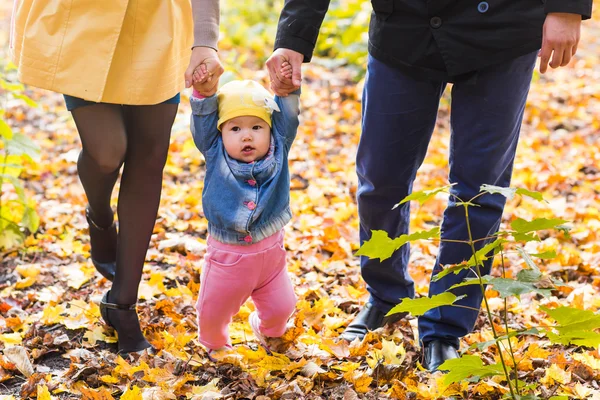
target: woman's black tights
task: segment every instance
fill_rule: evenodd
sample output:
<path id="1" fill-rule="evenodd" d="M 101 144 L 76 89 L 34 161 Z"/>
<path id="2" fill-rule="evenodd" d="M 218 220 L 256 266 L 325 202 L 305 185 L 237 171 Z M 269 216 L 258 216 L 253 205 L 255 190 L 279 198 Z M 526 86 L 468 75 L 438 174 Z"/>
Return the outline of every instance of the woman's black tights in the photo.
<path id="1" fill-rule="evenodd" d="M 162 104 L 147 106 L 125 106 L 109 104 L 95 104 L 78 108 L 72 112 L 83 146 L 78 162 L 78 170 L 89 204 L 91 218 L 99 227 L 109 227 L 113 220 L 110 198 L 121 167 L 123 166 L 117 209 L 119 221 L 117 256 L 117 270 L 108 301 L 119 304 L 132 304 L 136 302 L 146 254 L 155 222 L 160 201 L 163 169 L 167 158 L 171 130 L 178 108 L 178 104 Z"/>

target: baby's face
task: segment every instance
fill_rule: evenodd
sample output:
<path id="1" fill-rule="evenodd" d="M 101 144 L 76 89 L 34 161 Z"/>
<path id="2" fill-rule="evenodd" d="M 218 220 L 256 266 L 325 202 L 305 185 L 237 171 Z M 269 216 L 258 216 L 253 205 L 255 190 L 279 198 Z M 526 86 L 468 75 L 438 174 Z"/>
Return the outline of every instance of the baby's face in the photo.
<path id="1" fill-rule="evenodd" d="M 271 131 L 269 126 L 263 119 L 253 116 L 239 116 L 226 121 L 221 125 L 222 139 L 226 150 L 229 156 L 239 161 L 249 163 L 261 159 L 268 154 L 270 145 Z"/>

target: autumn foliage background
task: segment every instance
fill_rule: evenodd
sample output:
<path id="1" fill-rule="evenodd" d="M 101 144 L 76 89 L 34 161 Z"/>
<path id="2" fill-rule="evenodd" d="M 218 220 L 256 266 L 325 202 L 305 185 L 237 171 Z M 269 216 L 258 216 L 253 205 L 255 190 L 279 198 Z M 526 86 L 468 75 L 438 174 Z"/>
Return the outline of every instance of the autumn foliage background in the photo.
<path id="1" fill-rule="evenodd" d="M 147 399 L 203 398 L 300 399 L 370 399 L 501 398 L 508 390 L 499 378 L 445 385 L 441 374 L 429 374 L 421 369 L 415 318 L 409 317 L 397 325 L 369 334 L 362 343 L 338 343 L 337 336 L 368 297 L 358 266 L 358 227 L 354 159 L 360 132 L 360 102 L 370 2 L 355 0 L 341 0 L 333 5 L 320 36 L 315 62 L 305 66 L 300 130 L 290 155 L 293 221 L 285 228 L 290 272 L 299 300 L 293 326 L 280 343 L 282 352 L 268 356 L 253 337 L 246 318 L 254 306 L 248 302 L 234 320 L 230 330 L 237 352 L 213 364 L 196 341 L 195 303 L 205 245 L 207 223 L 202 212 L 201 196 L 204 161 L 194 145 L 189 130 L 189 92 L 184 93 L 172 137 L 169 158 L 165 170 L 161 205 L 145 268 L 138 309 L 146 335 L 159 352 L 158 356 L 124 359 L 115 355 L 115 334 L 100 318 L 98 302 L 110 283 L 98 275 L 89 261 L 89 245 L 84 214 L 86 200 L 75 171 L 80 145 L 74 125 L 60 95 L 28 87 L 25 93 L 39 104 L 34 108 L 8 94 L 8 88 L 0 89 L 3 119 L 15 130 L 34 140 L 41 149 L 38 160 L 26 161 L 20 177 L 39 217 L 39 229 L 20 243 L 16 237 L 3 236 L 0 242 L 0 399 L 26 398 Z M 571 236 L 550 231 L 528 247 L 535 253 L 555 249 L 558 257 L 540 263 L 542 271 L 567 283 L 547 297 L 527 294 L 509 302 L 510 329 L 544 326 L 550 323 L 537 306 L 567 305 L 596 312 L 600 306 L 600 58 L 600 2 L 596 1 L 594 20 L 585 22 L 577 55 L 568 67 L 535 76 L 526 109 L 512 185 L 542 192 L 547 204 L 516 198 L 508 203 L 504 216 L 506 225 L 516 218 L 555 217 L 571 221 Z M 512 338 L 522 382 L 540 385 L 533 391 L 542 398 L 600 399 L 600 353 L 594 349 L 552 345 L 535 337 Z M 221 82 L 240 78 L 261 80 L 267 86 L 264 62 L 271 52 L 281 1 L 261 1 L 246 5 L 231 0 L 223 2 L 221 56 L 226 72 Z M 437 126 L 425 161 L 415 182 L 415 190 L 447 185 L 449 128 L 449 90 L 440 107 Z M 425 296 L 438 245 L 423 240 L 412 245 L 410 270 L 419 296 Z M 421 230 L 440 223 L 446 199 L 443 195 L 412 211 L 412 231 Z M 7 67 L 6 46 L 12 1 L 0 0 L 0 66 Z M 464 339 L 462 347 L 491 339 L 490 328 L 481 317 L 475 332 Z M 489 363 L 498 360 L 495 348 L 465 351 Z M 524 263 L 519 257 L 508 256 L 508 274 L 514 276 Z M 505 304 L 491 288 L 486 294 L 494 311 L 502 309 Z M 17 194 L 7 182 L 3 183 L 0 207 Z M 14 83 L 15 73 L 7 69 L 2 78 Z"/>

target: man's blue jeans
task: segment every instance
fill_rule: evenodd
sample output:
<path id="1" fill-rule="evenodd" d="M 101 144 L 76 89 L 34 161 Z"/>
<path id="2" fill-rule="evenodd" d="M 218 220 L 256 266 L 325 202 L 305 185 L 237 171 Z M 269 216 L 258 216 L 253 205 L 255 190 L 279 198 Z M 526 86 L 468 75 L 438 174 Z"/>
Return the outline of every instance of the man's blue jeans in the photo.
<path id="1" fill-rule="evenodd" d="M 393 238 L 408 232 L 410 211 L 408 203 L 391 211 L 393 206 L 410 193 L 417 172 L 423 161 L 435 124 L 440 99 L 447 82 L 418 81 L 369 56 L 363 98 L 362 133 L 357 155 L 357 170 L 359 185 L 357 192 L 361 243 L 370 238 L 372 230 L 384 230 Z M 523 114 L 537 53 L 532 53 L 507 62 L 480 70 L 475 79 L 452 85 L 450 161 L 449 183 L 454 183 L 450 193 L 466 201 L 478 194 L 482 184 L 509 187 Z M 405 245 L 386 260 L 361 258 L 361 272 L 376 307 L 387 312 L 403 298 L 414 297 L 414 284 L 408 272 L 409 246 Z M 419 318 L 420 340 L 425 343 L 438 338 L 458 346 L 458 339 L 473 330 L 478 312 L 469 309 L 446 306 L 431 310 Z M 500 195 L 487 194 L 475 200 L 479 207 L 469 207 L 470 225 L 474 239 L 489 237 L 497 232 L 506 199 Z M 444 214 L 441 230 L 442 239 L 467 240 L 468 236 L 464 207 L 456 205 L 457 200 L 451 196 Z M 454 264 L 470 258 L 472 254 L 470 246 L 462 243 L 441 242 L 433 274 L 437 273 L 442 265 Z M 452 292 L 468 296 L 455 304 L 480 309 L 482 297 L 479 285 L 471 285 Z M 452 274 L 430 285 L 430 296 L 441 293 L 454 284 L 462 281 L 471 271 L 465 270 L 457 275 Z M 484 275 L 490 272 L 491 258 L 482 270 Z M 488 242 L 480 241 L 477 248 Z"/>

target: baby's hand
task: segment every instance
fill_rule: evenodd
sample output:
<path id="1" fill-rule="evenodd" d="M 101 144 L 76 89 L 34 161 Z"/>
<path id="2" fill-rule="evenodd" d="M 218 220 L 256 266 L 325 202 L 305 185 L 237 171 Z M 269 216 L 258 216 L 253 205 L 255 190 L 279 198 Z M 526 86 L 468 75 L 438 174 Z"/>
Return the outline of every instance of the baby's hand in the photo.
<path id="1" fill-rule="evenodd" d="M 291 65 L 288 61 L 284 61 L 281 66 L 280 72 L 281 74 L 285 79 L 291 81 L 289 82 L 285 82 L 291 84 L 292 74 L 293 70 Z"/>
<path id="2" fill-rule="evenodd" d="M 197 92 L 204 96 L 209 96 L 213 94 L 217 91 L 220 76 L 223 74 L 224 70 L 222 66 L 217 58 L 207 58 L 195 69 L 192 75 L 192 85 Z"/>
<path id="3" fill-rule="evenodd" d="M 192 82 L 195 86 L 195 84 L 201 84 L 208 80 L 209 75 L 207 71 L 207 65 L 204 63 L 202 63 L 194 70 L 192 78 L 193 78 Z"/>

